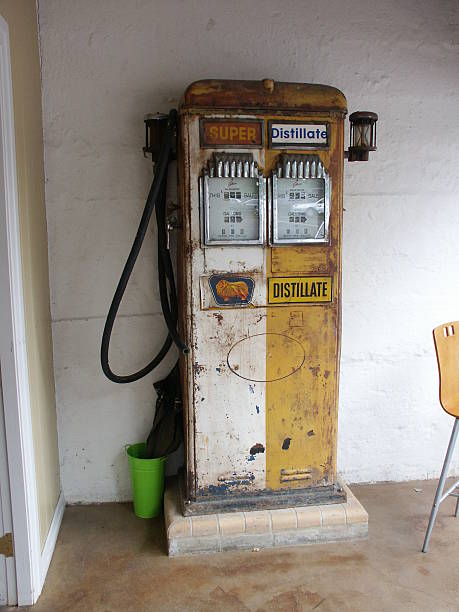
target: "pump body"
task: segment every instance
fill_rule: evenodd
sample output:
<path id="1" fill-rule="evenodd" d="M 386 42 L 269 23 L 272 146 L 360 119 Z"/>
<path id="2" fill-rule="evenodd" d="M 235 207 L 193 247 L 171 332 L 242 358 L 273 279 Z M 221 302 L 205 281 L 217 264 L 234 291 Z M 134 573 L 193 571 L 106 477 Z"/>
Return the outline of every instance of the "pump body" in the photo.
<path id="1" fill-rule="evenodd" d="M 213 80 L 196 82 L 187 89 L 179 110 L 179 182 L 183 222 L 179 241 L 179 327 L 190 352 L 181 362 L 186 438 L 186 475 L 183 487 L 186 513 L 341 502 L 345 496 L 337 481 L 336 463 L 338 390 L 341 328 L 341 257 L 345 98 L 341 92 L 329 86 L 288 83 Z"/>

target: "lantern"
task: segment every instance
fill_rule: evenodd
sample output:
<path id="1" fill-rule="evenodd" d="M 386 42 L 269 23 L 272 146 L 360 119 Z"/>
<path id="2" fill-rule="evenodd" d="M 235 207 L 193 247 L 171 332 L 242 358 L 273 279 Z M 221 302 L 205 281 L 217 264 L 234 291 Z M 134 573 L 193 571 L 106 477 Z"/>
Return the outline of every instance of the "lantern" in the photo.
<path id="1" fill-rule="evenodd" d="M 376 124 L 378 117 L 377 113 L 366 111 L 357 111 L 350 115 L 349 120 L 351 125 L 349 150 L 345 153 L 349 161 L 368 161 L 369 157 L 369 152 L 377 149 L 376 144 Z"/>

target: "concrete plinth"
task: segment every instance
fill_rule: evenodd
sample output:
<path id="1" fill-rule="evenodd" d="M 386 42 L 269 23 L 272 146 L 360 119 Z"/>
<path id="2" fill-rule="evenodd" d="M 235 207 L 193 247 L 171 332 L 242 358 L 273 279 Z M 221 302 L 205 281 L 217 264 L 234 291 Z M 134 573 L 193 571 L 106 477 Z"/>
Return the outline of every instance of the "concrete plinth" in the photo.
<path id="1" fill-rule="evenodd" d="M 368 515 L 366 511 L 347 486 L 343 484 L 347 495 L 346 503 L 256 511 L 235 512 L 184 517 L 180 510 L 181 504 L 178 484 L 175 482 L 168 485 L 165 492 L 164 506 L 169 556 L 198 553 L 218 552 L 228 550 L 280 547 L 359 539 L 368 536 Z"/>

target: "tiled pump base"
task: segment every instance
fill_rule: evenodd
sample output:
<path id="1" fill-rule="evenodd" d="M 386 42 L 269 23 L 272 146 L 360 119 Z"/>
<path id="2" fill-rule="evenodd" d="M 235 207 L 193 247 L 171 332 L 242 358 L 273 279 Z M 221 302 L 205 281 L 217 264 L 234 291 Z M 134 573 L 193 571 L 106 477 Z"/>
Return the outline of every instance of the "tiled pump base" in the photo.
<path id="1" fill-rule="evenodd" d="M 343 485 L 347 494 L 347 503 L 244 512 L 236 512 L 185 517 L 181 514 L 178 485 L 174 482 L 165 489 L 164 506 L 169 555 L 216 552 L 229 550 L 280 547 L 349 540 L 368 537 L 368 514 L 347 486 Z"/>

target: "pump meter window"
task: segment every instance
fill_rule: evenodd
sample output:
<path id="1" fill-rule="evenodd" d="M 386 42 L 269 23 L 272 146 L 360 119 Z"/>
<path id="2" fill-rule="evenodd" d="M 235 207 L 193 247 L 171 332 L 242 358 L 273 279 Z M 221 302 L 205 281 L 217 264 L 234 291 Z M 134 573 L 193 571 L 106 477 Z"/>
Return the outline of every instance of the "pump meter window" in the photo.
<path id="1" fill-rule="evenodd" d="M 323 179 L 279 179 L 277 193 L 277 238 L 281 240 L 302 239 L 323 239 L 325 235 L 325 185 Z"/>
<path id="2" fill-rule="evenodd" d="M 239 159 L 231 157 L 228 161 L 225 157 L 225 164 L 218 159 L 215 166 L 210 165 L 210 174 L 205 173 L 201 184 L 202 192 L 202 209 L 204 220 L 203 241 L 205 245 L 230 245 L 263 244 L 263 215 L 265 196 L 264 179 L 258 175 L 258 170 L 255 163 L 243 158 Z"/>
<path id="3" fill-rule="evenodd" d="M 259 241 L 259 198 L 258 179 L 250 178 L 225 179 L 219 178 L 209 178 L 207 183 L 208 197 L 208 237 L 210 242 Z"/>
<path id="4" fill-rule="evenodd" d="M 308 243 L 323 243 L 328 241 L 329 201 L 329 180 L 322 166 L 318 166 L 313 177 L 284 177 L 291 173 L 288 166 L 282 173 L 281 168 L 273 177 L 273 244 Z M 284 175 L 283 179 L 279 175 Z"/>

